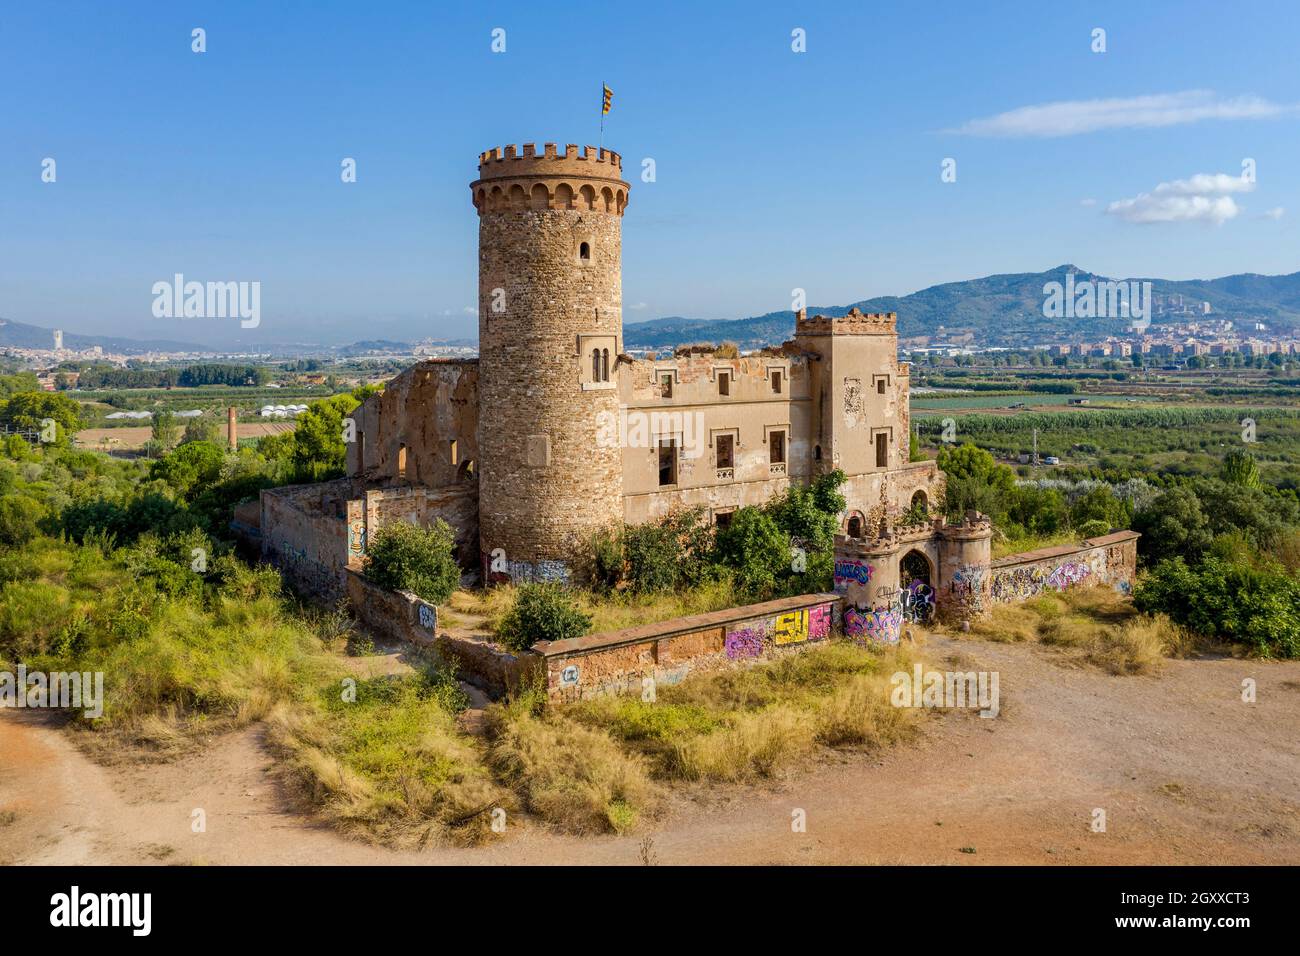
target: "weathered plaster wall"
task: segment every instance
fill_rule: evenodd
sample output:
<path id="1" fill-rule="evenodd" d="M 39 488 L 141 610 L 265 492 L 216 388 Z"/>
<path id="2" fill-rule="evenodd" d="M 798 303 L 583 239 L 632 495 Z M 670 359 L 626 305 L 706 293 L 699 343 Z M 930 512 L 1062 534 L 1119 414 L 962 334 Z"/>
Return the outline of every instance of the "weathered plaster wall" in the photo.
<path id="1" fill-rule="evenodd" d="M 347 530 L 345 521 L 336 506 L 330 491 L 340 490 L 335 482 L 310 485 L 290 486 L 262 491 L 260 497 L 261 512 L 260 517 L 262 552 L 264 558 L 279 567 L 295 589 L 303 593 L 327 600 L 336 600 L 343 593 L 343 572 L 348 563 Z"/>

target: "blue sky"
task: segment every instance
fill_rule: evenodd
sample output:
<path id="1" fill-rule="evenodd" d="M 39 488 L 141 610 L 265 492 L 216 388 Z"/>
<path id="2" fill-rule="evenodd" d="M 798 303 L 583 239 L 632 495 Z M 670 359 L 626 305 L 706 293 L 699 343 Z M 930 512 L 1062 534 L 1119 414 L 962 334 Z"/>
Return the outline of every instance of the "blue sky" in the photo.
<path id="1" fill-rule="evenodd" d="M 527 141 L 596 142 L 601 80 L 616 90 L 604 142 L 622 153 L 632 187 L 623 244 L 624 323 L 668 315 L 731 319 L 788 307 L 796 286 L 815 304 L 838 304 L 992 273 L 1037 271 L 1068 261 L 1107 275 L 1185 278 L 1298 271 L 1300 75 L 1293 66 L 1299 33 L 1292 3 L 1253 2 L 1239 11 L 1219 3 L 740 4 L 228 2 L 9 4 L 0 12 L 0 317 L 75 331 L 172 338 L 216 344 L 474 336 L 476 220 L 467 188 L 483 148 Z M 179 271 L 189 279 L 261 281 L 262 325 L 242 331 L 236 321 L 154 319 L 151 286 Z M 356 158 L 358 182 L 340 182 L 342 158 Z M 207 53 L 191 52 L 192 28 L 207 30 Z M 57 182 L 41 183 L 43 158 L 56 159 Z M 639 181 L 642 158 L 655 159 L 656 182 Z M 491 30 L 506 29 L 506 53 L 491 52 Z M 1093 28 L 1106 29 L 1106 53 L 1091 52 Z M 1242 159 L 1255 160 L 1256 182 L 1241 185 Z M 944 158 L 956 159 L 956 182 L 940 181 Z M 793 29 L 806 30 L 806 53 L 791 51 Z"/>

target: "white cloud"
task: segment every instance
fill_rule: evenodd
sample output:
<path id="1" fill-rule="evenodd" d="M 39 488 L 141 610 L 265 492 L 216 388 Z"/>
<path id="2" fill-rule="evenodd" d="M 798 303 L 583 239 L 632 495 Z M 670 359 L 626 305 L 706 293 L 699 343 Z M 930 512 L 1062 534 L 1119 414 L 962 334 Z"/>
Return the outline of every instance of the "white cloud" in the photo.
<path id="1" fill-rule="evenodd" d="M 992 116 L 970 120 L 952 132 L 980 136 L 1005 137 L 1060 137 L 1111 129 L 1153 128 L 1186 124 L 1215 119 L 1259 119 L 1273 117 L 1296 111 L 1297 107 L 1277 104 L 1256 96 L 1224 98 L 1209 90 L 1190 90 L 1174 93 L 1117 98 L 1063 101 L 1026 106 Z"/>
<path id="2" fill-rule="evenodd" d="M 1250 192 L 1255 188 L 1255 183 L 1242 177 L 1219 173 L 1215 174 L 1198 174 L 1188 178 L 1161 183 L 1149 193 L 1143 193 L 1133 198 L 1114 201 L 1108 205 L 1106 212 L 1128 222 L 1143 224 L 1166 222 L 1207 222 L 1218 225 L 1236 217 L 1241 211 L 1231 194 Z"/>
<path id="3" fill-rule="evenodd" d="M 648 304 L 644 302 L 638 302 L 628 306 L 628 308 L 638 311 L 644 310 L 648 308 Z"/>
<path id="4" fill-rule="evenodd" d="M 1263 212 L 1262 217 L 1276 221 L 1281 219 L 1285 212 L 1284 207 L 1278 206 Z"/>

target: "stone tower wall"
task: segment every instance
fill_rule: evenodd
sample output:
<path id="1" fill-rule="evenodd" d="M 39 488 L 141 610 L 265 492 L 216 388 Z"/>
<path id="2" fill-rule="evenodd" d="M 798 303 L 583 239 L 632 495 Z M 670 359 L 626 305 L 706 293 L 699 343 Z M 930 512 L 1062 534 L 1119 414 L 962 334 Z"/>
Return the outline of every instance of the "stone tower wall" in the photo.
<path id="1" fill-rule="evenodd" d="M 622 450 L 599 431 L 602 424 L 617 420 L 619 408 L 616 367 L 621 345 L 621 219 L 628 195 L 618 154 L 570 145 L 562 155 L 549 143 L 540 155 L 531 143 L 521 149 L 490 150 L 480 156 L 480 179 L 470 186 L 480 218 L 479 303 L 480 394 L 479 449 L 480 545 L 490 580 L 568 579 L 592 532 L 622 523 Z M 592 377 L 591 350 L 608 351 L 608 382 Z"/>

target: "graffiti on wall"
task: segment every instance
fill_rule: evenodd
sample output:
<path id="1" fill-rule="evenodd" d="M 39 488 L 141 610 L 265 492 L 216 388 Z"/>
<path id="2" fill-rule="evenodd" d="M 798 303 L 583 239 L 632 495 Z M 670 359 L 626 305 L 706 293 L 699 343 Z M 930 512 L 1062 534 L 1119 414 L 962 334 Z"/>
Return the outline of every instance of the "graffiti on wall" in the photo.
<path id="1" fill-rule="evenodd" d="M 923 623 L 929 621 L 934 614 L 935 606 L 935 594 L 932 588 L 926 583 L 920 580 L 914 580 L 905 588 L 901 589 L 898 595 L 897 601 L 904 620 L 914 623 Z"/>
<path id="2" fill-rule="evenodd" d="M 898 643 L 903 622 L 902 612 L 895 604 L 869 609 L 845 608 L 843 615 L 845 635 L 851 638 L 870 640 L 883 643 Z"/>
<path id="3" fill-rule="evenodd" d="M 724 642 L 726 656 L 731 660 L 761 657 L 768 645 L 785 646 L 824 639 L 830 635 L 834 616 L 834 605 L 827 603 L 808 608 L 794 610 L 731 628 L 726 635 Z"/>
<path id="4" fill-rule="evenodd" d="M 830 604 L 819 605 L 808 610 L 809 620 L 808 631 L 809 639 L 814 641 L 823 639 L 829 636 L 832 626 L 833 610 Z"/>
<path id="5" fill-rule="evenodd" d="M 833 575 L 833 588 L 838 593 L 844 593 L 852 583 L 865 584 L 869 582 L 873 572 L 872 566 L 866 562 L 858 559 L 845 559 L 835 561 Z"/>
<path id="6" fill-rule="evenodd" d="M 762 622 L 730 630 L 727 634 L 725 640 L 725 650 L 727 658 L 733 660 L 760 657 L 763 653 L 766 635 L 766 622 Z"/>
<path id="7" fill-rule="evenodd" d="M 955 570 L 950 585 L 950 592 L 958 605 L 972 611 L 983 611 L 983 594 L 987 576 L 987 568 L 976 565 L 966 565 Z"/>
<path id="8" fill-rule="evenodd" d="M 572 572 L 568 565 L 561 561 L 555 560 L 524 561 L 506 559 L 499 548 L 497 554 L 483 556 L 487 582 L 492 584 L 507 583 L 552 583 L 566 585 L 572 583 Z"/>
<path id="9" fill-rule="evenodd" d="M 807 610 L 797 610 L 778 615 L 775 620 L 775 625 L 773 631 L 774 643 L 778 645 L 785 645 L 805 642 L 808 638 L 809 615 Z"/>
<path id="10" fill-rule="evenodd" d="M 436 608 L 427 604 L 421 603 L 418 608 L 418 617 L 420 626 L 425 629 L 431 631 L 436 631 L 437 621 L 437 615 Z"/>
<path id="11" fill-rule="evenodd" d="M 365 553 L 366 539 L 365 521 L 359 518 L 348 523 L 348 550 L 350 556 L 362 557 Z"/>
<path id="12" fill-rule="evenodd" d="M 992 577 L 991 592 L 994 601 L 1003 602 L 1022 600 L 1038 594 L 1047 589 L 1060 590 L 1079 584 L 1093 575 L 1093 568 L 1087 563 L 1068 561 L 1051 570 L 1041 566 L 1021 567 L 996 571 Z"/>

